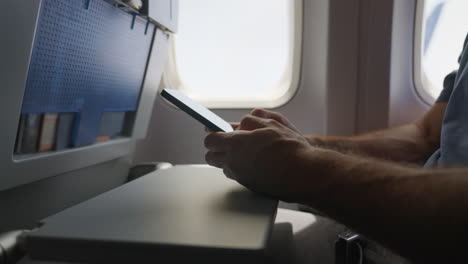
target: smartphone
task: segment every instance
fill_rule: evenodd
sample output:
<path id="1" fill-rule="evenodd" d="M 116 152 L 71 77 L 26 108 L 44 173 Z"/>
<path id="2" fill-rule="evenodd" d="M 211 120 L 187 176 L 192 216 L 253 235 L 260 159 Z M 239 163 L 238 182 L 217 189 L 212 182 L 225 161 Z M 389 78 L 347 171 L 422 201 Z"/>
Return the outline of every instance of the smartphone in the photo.
<path id="1" fill-rule="evenodd" d="M 171 89 L 162 89 L 161 96 L 166 99 L 177 107 L 191 116 L 213 131 L 218 132 L 230 132 L 234 131 L 231 125 L 220 117 L 205 107 L 194 101 L 181 92 L 177 90 Z"/>

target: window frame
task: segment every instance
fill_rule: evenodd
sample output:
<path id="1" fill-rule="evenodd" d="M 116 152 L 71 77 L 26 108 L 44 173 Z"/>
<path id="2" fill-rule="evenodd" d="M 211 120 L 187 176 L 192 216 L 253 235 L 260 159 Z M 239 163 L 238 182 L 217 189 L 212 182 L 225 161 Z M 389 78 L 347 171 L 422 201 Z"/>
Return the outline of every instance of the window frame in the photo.
<path id="1" fill-rule="evenodd" d="M 290 73 L 291 81 L 286 91 L 286 92 L 267 101 L 265 100 L 228 100 L 195 100 L 207 107 L 213 109 L 247 109 L 255 107 L 270 108 L 275 108 L 280 107 L 288 103 L 294 96 L 299 88 L 301 75 L 303 31 L 303 0 L 293 0 L 293 25 L 294 29 L 290 33 L 291 48 L 292 46 L 291 54 L 287 69 L 284 74 L 285 79 Z M 189 88 L 183 86 L 177 66 L 174 42 L 173 36 L 170 41 L 167 64 L 166 65 L 162 80 L 165 87 L 170 87 L 182 91 L 191 97 Z M 279 86 L 284 81 L 284 77 L 283 80 L 279 82 Z M 292 71 L 289 73 L 289 69 Z"/>
<path id="2" fill-rule="evenodd" d="M 413 74 L 415 89 L 416 93 L 423 102 L 429 105 L 434 104 L 437 98 L 432 96 L 429 91 L 428 87 L 434 87 L 435 85 L 429 80 L 427 76 L 423 70 L 423 65 L 422 61 L 423 55 L 423 41 L 425 33 L 425 29 L 424 12 L 426 5 L 426 0 L 419 0 L 416 4 L 415 28 L 414 39 L 414 61 Z"/>

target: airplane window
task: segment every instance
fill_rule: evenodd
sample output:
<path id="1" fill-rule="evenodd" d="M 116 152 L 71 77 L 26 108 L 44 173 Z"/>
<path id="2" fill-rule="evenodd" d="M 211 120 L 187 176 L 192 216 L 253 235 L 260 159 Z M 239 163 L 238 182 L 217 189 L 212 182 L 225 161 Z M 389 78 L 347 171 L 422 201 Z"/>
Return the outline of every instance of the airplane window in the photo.
<path id="1" fill-rule="evenodd" d="M 458 68 L 458 58 L 463 47 L 464 40 L 468 32 L 468 18 L 465 11 L 468 10 L 468 1 L 464 0 L 425 0 L 423 5 L 422 22 L 422 27 L 420 39 L 419 50 L 420 61 L 415 63 L 420 63 L 421 87 L 427 95 L 425 97 L 433 100 L 427 100 L 433 102 L 438 96 L 442 88 L 444 78 L 449 73 Z"/>
<path id="2" fill-rule="evenodd" d="M 196 0 L 179 0 L 179 32 L 174 36 L 169 63 L 165 75 L 166 84 L 173 88 L 182 90 L 192 98 L 212 108 L 276 107 L 289 100 L 297 86 L 298 70 L 293 70 L 298 62 L 298 53 L 295 46 L 301 41 L 297 39 L 298 25 L 298 1 L 282 0 Z"/>

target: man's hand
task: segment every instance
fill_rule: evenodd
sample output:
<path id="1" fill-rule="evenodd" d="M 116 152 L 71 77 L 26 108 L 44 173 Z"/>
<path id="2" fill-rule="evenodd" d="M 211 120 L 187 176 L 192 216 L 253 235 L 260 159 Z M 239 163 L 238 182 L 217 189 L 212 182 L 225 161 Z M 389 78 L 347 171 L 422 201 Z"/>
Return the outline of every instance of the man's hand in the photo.
<path id="1" fill-rule="evenodd" d="M 267 110 L 263 109 L 255 109 L 251 111 L 250 115 L 264 119 L 271 119 L 276 121 L 282 125 L 300 134 L 302 134 L 285 116 L 280 113 Z M 251 130 L 247 127 L 240 127 L 239 129 L 247 130 Z"/>
<path id="2" fill-rule="evenodd" d="M 267 110 L 263 109 L 253 109 L 250 114 L 254 116 L 266 119 L 272 119 L 283 125 L 288 128 L 298 133 L 302 134 L 297 127 L 292 124 L 285 116 L 280 113 Z M 322 136 L 314 135 L 303 135 L 312 146 L 323 147 L 327 145 L 323 143 Z M 238 124 L 234 124 L 237 126 L 238 128 Z"/>
<path id="3" fill-rule="evenodd" d="M 271 119 L 276 121 L 286 127 L 296 132 L 301 134 L 301 133 L 285 116 L 280 113 L 267 110 L 263 109 L 255 109 L 251 111 L 250 115 L 261 118 L 266 119 Z M 245 130 L 253 130 L 248 127 L 240 127 L 240 123 L 231 123 L 231 125 L 235 131 L 240 129 Z M 205 126 L 205 131 L 209 133 L 213 132 L 212 130 L 206 127 Z M 243 125 L 247 125 L 249 124 L 245 124 Z"/>
<path id="4" fill-rule="evenodd" d="M 300 191 L 306 192 L 305 181 L 308 175 L 296 173 L 298 171 L 293 168 L 303 161 L 302 157 L 313 149 L 308 142 L 302 135 L 295 131 L 293 126 L 288 127 L 277 121 L 278 115 L 273 120 L 271 113 L 255 111 L 250 115 L 245 116 L 239 124 L 239 130 L 229 133 L 210 133 L 205 140 L 205 145 L 208 150 L 206 157 L 207 163 L 223 169 L 226 176 L 237 181 L 241 184 L 254 191 L 277 197 L 284 200 L 293 201 L 300 200 L 305 194 Z M 268 116 L 263 118 L 254 115 Z"/>

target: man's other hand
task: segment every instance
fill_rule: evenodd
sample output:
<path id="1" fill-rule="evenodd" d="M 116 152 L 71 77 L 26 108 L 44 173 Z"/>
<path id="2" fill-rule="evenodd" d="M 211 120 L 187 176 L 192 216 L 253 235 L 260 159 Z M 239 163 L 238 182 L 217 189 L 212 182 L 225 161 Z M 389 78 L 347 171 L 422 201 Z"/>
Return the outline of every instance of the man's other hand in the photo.
<path id="1" fill-rule="evenodd" d="M 266 119 L 272 119 L 283 125 L 288 128 L 299 133 L 301 133 L 285 116 L 280 113 L 267 110 L 263 109 L 253 109 L 250 113 L 250 115 L 261 118 Z M 234 130 L 252 130 L 251 128 L 247 126 L 242 127 L 241 128 L 240 123 L 230 123 Z M 213 132 L 212 130 L 207 127 L 205 127 L 205 131 L 209 133 Z M 243 125 L 247 125 L 249 124 L 245 124 Z"/>
<path id="2" fill-rule="evenodd" d="M 251 114 L 244 117 L 239 124 L 239 130 L 229 133 L 218 132 L 209 134 L 205 139 L 205 147 L 209 150 L 206 154 L 206 160 L 208 164 L 223 169 L 226 176 L 237 181 L 251 190 L 291 201 L 300 199 L 298 196 L 304 184 L 305 176 L 293 169 L 301 160 L 301 156 L 312 149 L 307 140 L 283 117 L 275 113 L 263 110 L 254 110 Z"/>
<path id="3" fill-rule="evenodd" d="M 263 109 L 255 109 L 251 111 L 250 115 L 261 118 L 266 119 L 271 119 L 276 121 L 286 127 L 296 132 L 301 134 L 301 133 L 285 116 L 280 113 L 267 110 Z M 244 130 L 251 130 L 248 126 L 244 127 L 240 125 L 239 129 Z"/>

